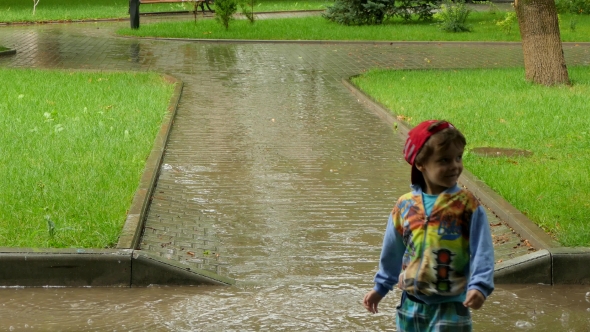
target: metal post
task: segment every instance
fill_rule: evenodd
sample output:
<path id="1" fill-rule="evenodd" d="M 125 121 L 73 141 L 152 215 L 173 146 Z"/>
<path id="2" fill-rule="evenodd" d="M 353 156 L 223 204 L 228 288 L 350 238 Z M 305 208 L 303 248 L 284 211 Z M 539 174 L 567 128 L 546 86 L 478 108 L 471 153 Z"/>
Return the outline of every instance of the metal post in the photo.
<path id="1" fill-rule="evenodd" d="M 129 0 L 129 7 L 130 23 L 131 29 L 138 29 L 140 25 L 139 12 L 139 7 L 140 5 L 139 0 Z"/>

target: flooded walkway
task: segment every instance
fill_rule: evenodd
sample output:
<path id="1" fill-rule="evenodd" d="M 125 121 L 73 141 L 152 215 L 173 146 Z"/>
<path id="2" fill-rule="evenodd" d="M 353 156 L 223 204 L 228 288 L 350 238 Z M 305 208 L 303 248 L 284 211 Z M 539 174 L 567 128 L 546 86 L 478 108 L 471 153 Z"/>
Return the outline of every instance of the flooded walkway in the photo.
<path id="1" fill-rule="evenodd" d="M 63 318 L 73 312 L 80 315 L 69 318 L 72 329 L 117 329 L 113 321 L 121 322 L 123 330 L 169 330 L 278 331 L 385 330 L 394 326 L 392 317 L 399 294 L 393 293 L 383 304 L 383 314 L 371 318 L 360 304 L 363 293 L 371 287 L 388 214 L 398 196 L 409 190 L 409 168 L 401 155 L 403 140 L 352 96 L 340 80 L 377 66 L 402 69 L 506 67 L 523 65 L 520 43 L 389 43 L 372 44 L 350 43 L 226 43 L 152 40 L 114 37 L 114 30 L 128 22 L 0 27 L 0 43 L 17 49 L 17 56 L 0 58 L 0 66 L 46 68 L 155 71 L 170 74 L 184 81 L 184 89 L 149 214 L 141 249 L 237 279 L 236 287 L 158 288 L 119 290 L 0 290 L 5 310 L 0 319 L 0 326 L 23 328 L 36 324 L 51 329 L 54 313 Z M 488 327 L 540 326 L 548 321 L 573 330 L 588 325 L 588 298 L 582 288 L 575 288 L 574 294 L 559 303 L 581 302 L 585 305 L 554 311 L 554 304 L 537 307 L 516 299 L 520 291 L 547 301 L 537 290 L 500 289 L 476 318 Z M 565 45 L 567 64 L 589 64 L 588 46 Z M 521 313 L 502 317 L 512 303 Z M 523 253 L 516 250 L 505 250 L 506 257 Z M 138 310 L 143 318 L 128 318 Z M 50 314 L 42 305 L 56 308 Z M 95 307 L 102 308 L 97 314 L 90 311 Z"/>

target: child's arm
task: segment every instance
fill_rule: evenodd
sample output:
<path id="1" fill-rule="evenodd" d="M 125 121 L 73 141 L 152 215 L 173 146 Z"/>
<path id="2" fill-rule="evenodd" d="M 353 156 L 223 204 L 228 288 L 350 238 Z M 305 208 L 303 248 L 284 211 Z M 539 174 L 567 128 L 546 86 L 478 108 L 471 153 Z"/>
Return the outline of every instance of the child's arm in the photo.
<path id="1" fill-rule="evenodd" d="M 475 289 L 470 289 L 467 294 L 466 299 L 463 303 L 464 307 L 468 307 L 476 310 L 481 308 L 485 300 L 484 296 L 479 290 Z"/>
<path id="2" fill-rule="evenodd" d="M 381 300 L 383 297 L 377 291 L 373 290 L 372 290 L 366 294 L 363 299 L 363 304 L 364 306 L 369 312 L 374 313 L 378 313 L 378 305 Z"/>
<path id="3" fill-rule="evenodd" d="M 394 223 L 394 214 L 399 213 L 397 209 L 394 209 L 393 213 L 390 214 L 385 233 L 380 258 L 379 270 L 375 276 L 374 280 L 375 284 L 374 289 L 377 293 L 383 297 L 398 283 L 399 275 L 401 270 L 402 260 L 405 250 L 405 246 L 400 232 L 396 230 Z"/>
<path id="4" fill-rule="evenodd" d="M 467 298 L 464 305 L 478 309 L 482 305 L 484 300 L 491 294 L 494 289 L 493 275 L 494 273 L 494 253 L 490 227 L 484 210 L 482 206 L 478 206 L 472 217 L 470 229 L 470 267 L 471 275 L 469 280 Z M 478 291 L 481 295 L 481 297 L 476 293 L 473 291 Z"/>

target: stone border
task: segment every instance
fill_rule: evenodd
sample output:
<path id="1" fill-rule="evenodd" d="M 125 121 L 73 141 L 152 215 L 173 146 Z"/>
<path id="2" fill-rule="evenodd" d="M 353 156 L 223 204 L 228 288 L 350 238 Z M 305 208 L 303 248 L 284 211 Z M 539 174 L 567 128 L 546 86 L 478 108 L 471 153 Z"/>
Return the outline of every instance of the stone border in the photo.
<path id="1" fill-rule="evenodd" d="M 159 132 L 155 140 L 150 154 L 146 162 L 143 174 L 138 188 L 135 194 L 124 225 L 116 248 L 119 249 L 134 249 L 138 247 L 141 238 L 144 222 L 149 206 L 150 198 L 155 187 L 166 146 L 183 88 L 183 82 L 175 78 L 168 75 L 163 75 L 166 81 L 172 84 L 176 84 L 174 92 L 167 108 L 167 113 L 164 118 Z"/>
<path id="2" fill-rule="evenodd" d="M 0 56 L 4 56 L 13 55 L 17 53 L 18 52 L 14 49 L 7 49 L 9 50 L 1 51 L 0 52 Z"/>
<path id="3" fill-rule="evenodd" d="M 587 265 L 590 261 L 590 248 L 571 248 L 563 247 L 538 226 L 485 184 L 465 169 L 458 182 L 475 194 L 480 201 L 524 239 L 528 240 L 538 251 L 495 264 L 494 280 L 498 284 L 527 284 L 532 283 L 555 284 L 590 284 L 590 269 Z M 399 135 L 405 138 L 411 127 L 407 122 L 397 119 L 392 112 L 356 87 L 349 79 L 343 79 L 342 83 L 358 100 L 385 122 L 396 128 Z"/>
<path id="4" fill-rule="evenodd" d="M 176 85 L 161 126 L 145 166 L 139 186 L 135 194 L 117 245 L 116 249 L 95 249 L 91 248 L 71 249 L 41 248 L 16 248 L 6 247 L 0 248 L 0 287 L 29 287 L 52 286 L 78 287 L 89 286 L 134 287 L 148 286 L 153 284 L 164 285 L 233 285 L 235 281 L 206 270 L 192 268 L 179 262 L 160 257 L 153 253 L 137 250 L 141 237 L 152 194 L 156 184 L 166 146 L 183 88 L 183 82 L 171 76 L 161 75 L 168 83 Z"/>
<path id="5" fill-rule="evenodd" d="M 42 287 L 46 286 L 71 287 L 139 287 L 154 285 L 232 285 L 234 281 L 208 271 L 190 268 L 180 263 L 157 256 L 151 253 L 130 249 L 60 249 L 0 248 L 0 287 Z"/>

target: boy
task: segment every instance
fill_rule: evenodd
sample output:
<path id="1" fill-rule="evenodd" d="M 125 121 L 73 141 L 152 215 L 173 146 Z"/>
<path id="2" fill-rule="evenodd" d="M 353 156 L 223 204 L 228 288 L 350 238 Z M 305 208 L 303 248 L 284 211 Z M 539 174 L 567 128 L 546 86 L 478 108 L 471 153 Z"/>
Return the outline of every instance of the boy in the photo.
<path id="1" fill-rule="evenodd" d="M 463 169 L 462 156 L 466 142 L 464 137 L 450 122 L 431 120 L 420 123 L 409 132 L 404 151 L 405 160 L 412 165 L 412 192 L 401 196 L 389 217 L 384 238 L 378 271 L 374 279 L 376 287 L 365 295 L 362 303 L 369 312 L 376 313 L 379 301 L 396 285 L 403 290 L 400 304 L 397 308 L 397 331 L 471 331 L 472 325 L 469 308 L 479 309 L 493 290 L 494 255 L 490 229 L 484 209 L 470 192 L 457 186 L 457 181 Z"/>

